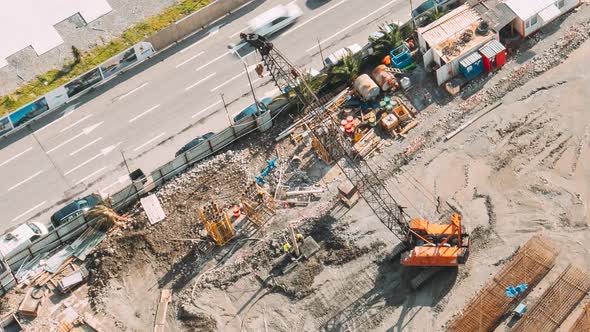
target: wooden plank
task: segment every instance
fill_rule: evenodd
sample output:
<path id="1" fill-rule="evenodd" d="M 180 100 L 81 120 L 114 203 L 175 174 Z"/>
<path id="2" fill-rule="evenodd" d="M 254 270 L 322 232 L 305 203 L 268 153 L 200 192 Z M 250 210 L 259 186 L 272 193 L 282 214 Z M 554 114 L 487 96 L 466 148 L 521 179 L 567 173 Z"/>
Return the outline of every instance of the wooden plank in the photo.
<path id="1" fill-rule="evenodd" d="M 569 332 L 590 331 L 590 301 L 586 306 L 584 310 L 580 315 L 572 327 Z"/>
<path id="2" fill-rule="evenodd" d="M 166 317 L 167 309 L 172 297 L 172 289 L 162 289 L 161 294 L 160 301 L 158 305 L 156 316 L 154 327 L 154 332 L 164 332 L 165 325 L 166 321 Z"/>
<path id="3" fill-rule="evenodd" d="M 448 331 L 469 332 L 492 331 L 500 324 L 502 317 L 516 306 L 518 300 L 505 295 L 506 286 L 515 286 L 522 283 L 529 284 L 525 295 L 532 290 L 551 269 L 557 256 L 557 251 L 548 240 L 540 236 L 534 236 L 524 246 L 520 248 L 507 265 L 502 268 L 492 279 L 467 305 L 462 312 L 449 322 Z"/>
<path id="4" fill-rule="evenodd" d="M 523 317 L 513 329 L 514 332 L 551 332 L 556 331 L 581 300 L 587 295 L 590 290 L 590 274 L 577 267 L 570 264 L 559 277 L 543 294 L 528 313 Z"/>

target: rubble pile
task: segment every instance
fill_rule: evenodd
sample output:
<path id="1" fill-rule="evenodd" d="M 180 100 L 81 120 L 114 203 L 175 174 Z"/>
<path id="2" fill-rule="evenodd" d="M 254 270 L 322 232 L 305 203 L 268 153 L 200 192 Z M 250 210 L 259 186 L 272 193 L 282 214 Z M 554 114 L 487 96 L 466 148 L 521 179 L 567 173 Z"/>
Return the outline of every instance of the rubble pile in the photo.
<path id="1" fill-rule="evenodd" d="M 571 53 L 590 37 L 590 20 L 586 20 L 585 22 L 571 27 L 564 33 L 563 37 L 559 38 L 555 44 L 541 54 L 536 56 L 525 64 L 513 70 L 507 77 L 503 78 L 493 86 L 482 91 L 474 95 L 459 105 L 463 111 L 467 111 L 478 105 L 489 105 L 501 99 L 509 92 L 522 85 L 531 79 L 560 64 L 568 58 Z"/>

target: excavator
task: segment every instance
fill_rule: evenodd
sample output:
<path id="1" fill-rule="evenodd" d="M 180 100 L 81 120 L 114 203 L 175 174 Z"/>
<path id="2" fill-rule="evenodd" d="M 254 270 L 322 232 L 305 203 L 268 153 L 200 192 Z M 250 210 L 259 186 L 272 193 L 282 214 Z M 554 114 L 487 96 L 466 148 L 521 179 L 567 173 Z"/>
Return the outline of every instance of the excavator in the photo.
<path id="1" fill-rule="evenodd" d="M 239 36 L 260 54 L 264 66 L 281 92 L 295 91 L 296 98 L 304 105 L 309 119 L 307 125 L 315 142 L 316 151 L 322 155 L 329 155 L 328 160 L 334 160 L 351 183 L 357 186 L 360 195 L 379 219 L 401 242 L 393 249 L 393 257 L 400 257 L 400 263 L 404 266 L 423 267 L 422 271 L 410 281 L 410 286 L 415 290 L 444 267 L 456 267 L 467 262 L 471 249 L 471 244 L 462 224 L 462 216 L 456 211 L 452 213 L 450 220 L 446 223 L 437 224 L 421 218 L 410 218 L 398 203 L 368 161 L 353 158 L 351 145 L 332 117 L 328 116 L 324 105 L 302 77 L 301 72 L 279 51 L 264 36 L 243 33 Z M 338 162 L 342 158 L 348 167 L 344 167 Z"/>

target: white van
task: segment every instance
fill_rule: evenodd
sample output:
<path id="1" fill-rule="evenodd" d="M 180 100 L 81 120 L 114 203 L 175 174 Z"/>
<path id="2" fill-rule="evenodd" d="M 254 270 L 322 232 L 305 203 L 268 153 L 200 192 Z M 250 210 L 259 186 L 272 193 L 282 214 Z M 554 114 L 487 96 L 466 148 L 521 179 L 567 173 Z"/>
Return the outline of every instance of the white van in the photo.
<path id="1" fill-rule="evenodd" d="M 48 230 L 46 226 L 40 223 L 32 222 L 34 223 L 26 223 L 10 229 L 0 237 L 0 257 L 9 258 L 21 250 L 22 250 L 44 235 L 48 234 Z"/>
<path id="2" fill-rule="evenodd" d="M 292 24 L 302 15 L 302 10 L 294 3 L 284 5 L 279 5 L 259 15 L 248 22 L 248 32 L 257 34 L 262 36 L 267 37 L 275 33 Z"/>

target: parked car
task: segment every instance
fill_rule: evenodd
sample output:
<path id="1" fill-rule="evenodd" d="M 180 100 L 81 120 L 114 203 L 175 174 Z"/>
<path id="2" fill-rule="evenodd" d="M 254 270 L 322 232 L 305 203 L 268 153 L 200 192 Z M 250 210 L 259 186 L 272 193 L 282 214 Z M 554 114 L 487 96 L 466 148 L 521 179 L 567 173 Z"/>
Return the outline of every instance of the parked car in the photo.
<path id="1" fill-rule="evenodd" d="M 268 37 L 295 23 L 302 14 L 302 11 L 294 2 L 286 5 L 278 5 L 263 13 L 248 22 L 247 33 L 254 33 L 264 37 Z M 241 40 L 237 45 L 233 44 L 228 47 L 235 52 L 239 52 L 247 44 Z"/>
<path id="2" fill-rule="evenodd" d="M 356 54 L 362 51 L 363 48 L 358 44 L 353 44 L 347 47 L 343 48 L 342 48 L 329 55 L 329 56 L 324 59 L 324 64 L 327 66 L 331 66 L 335 65 L 343 59 L 346 55 L 350 53 L 352 54 Z"/>
<path id="3" fill-rule="evenodd" d="M 96 194 L 92 194 L 83 198 L 75 200 L 67 205 L 56 212 L 51 216 L 51 222 L 52 226 L 56 228 L 59 227 L 65 223 L 76 218 L 85 212 L 94 207 L 101 201 L 101 197 Z"/>
<path id="4" fill-rule="evenodd" d="M 214 136 L 215 134 L 211 132 L 210 132 L 198 137 L 197 137 L 185 145 L 179 150 L 176 152 L 175 157 L 177 157 L 182 154 L 188 151 L 204 142 L 208 139 Z"/>
<path id="5" fill-rule="evenodd" d="M 12 255 L 25 248 L 42 236 L 48 234 L 48 230 L 46 226 L 40 223 L 33 222 L 19 225 L 10 229 L 0 237 L 0 256 L 5 257 L 11 257 Z"/>
<path id="6" fill-rule="evenodd" d="M 431 9 L 435 7 L 439 8 L 439 10 L 445 10 L 451 5 L 457 2 L 459 0 L 427 0 L 412 11 L 412 17 L 416 17 Z"/>
<path id="7" fill-rule="evenodd" d="M 241 121 L 242 120 L 251 115 L 255 114 L 259 111 L 254 103 L 243 110 L 237 115 L 233 118 L 234 124 L 240 123 Z M 259 109 L 263 113 L 267 111 L 268 109 L 268 105 L 272 102 L 272 98 L 263 98 L 258 104 Z"/>

